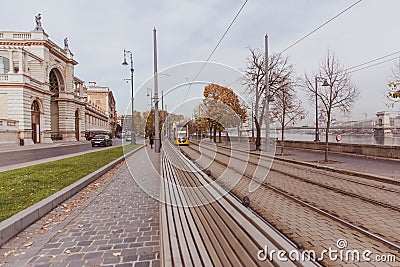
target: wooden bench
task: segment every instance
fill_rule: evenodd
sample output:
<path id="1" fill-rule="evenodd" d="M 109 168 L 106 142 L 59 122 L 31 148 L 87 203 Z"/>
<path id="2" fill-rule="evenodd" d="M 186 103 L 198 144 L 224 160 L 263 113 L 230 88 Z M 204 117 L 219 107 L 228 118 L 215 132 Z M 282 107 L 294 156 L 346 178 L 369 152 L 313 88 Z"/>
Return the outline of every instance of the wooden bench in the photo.
<path id="1" fill-rule="evenodd" d="M 164 266 L 319 266 L 310 260 L 302 262 L 290 261 L 283 262 L 273 261 L 262 261 L 258 259 L 259 251 L 267 246 L 269 250 L 283 250 L 287 252 L 298 249 L 282 235 L 244 206 L 230 194 L 226 194 L 222 188 L 214 183 L 193 164 L 180 154 L 175 147 L 163 144 L 162 167 L 163 182 L 161 187 L 163 200 L 161 211 L 161 241 L 162 249 L 161 261 Z"/>

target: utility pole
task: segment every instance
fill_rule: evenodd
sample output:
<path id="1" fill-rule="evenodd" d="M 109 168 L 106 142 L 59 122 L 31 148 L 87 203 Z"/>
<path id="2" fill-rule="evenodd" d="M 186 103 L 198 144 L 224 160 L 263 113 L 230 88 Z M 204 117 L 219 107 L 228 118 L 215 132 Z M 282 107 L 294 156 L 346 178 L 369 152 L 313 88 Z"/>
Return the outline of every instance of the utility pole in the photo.
<path id="1" fill-rule="evenodd" d="M 318 142 L 320 141 L 319 136 L 319 130 L 318 113 L 318 89 L 317 91 L 318 85 L 318 78 L 319 77 L 315 76 L 315 121 L 315 140 L 313 141 Z"/>
<path id="2" fill-rule="evenodd" d="M 270 126 L 269 128 L 270 121 L 269 114 L 270 116 L 269 103 L 270 92 L 269 83 L 269 68 L 268 47 L 268 36 L 266 33 L 265 38 L 265 76 L 266 96 L 266 109 L 265 120 L 266 124 L 265 129 L 265 143 L 266 149 L 264 150 L 268 152 L 271 151 L 270 144 Z"/>
<path id="3" fill-rule="evenodd" d="M 135 119 L 134 100 L 134 75 L 133 58 L 133 54 L 132 52 L 128 50 L 124 50 L 124 60 L 122 64 L 122 65 L 127 66 L 128 64 L 126 61 L 126 55 L 128 54 L 130 57 L 130 65 L 131 79 L 130 77 L 131 83 L 131 97 L 132 116 L 131 127 L 131 144 L 136 144 L 136 138 Z"/>
<path id="4" fill-rule="evenodd" d="M 160 108 L 162 109 L 161 114 L 161 124 L 162 122 L 161 129 L 162 129 L 161 132 L 163 132 L 165 132 L 164 125 L 164 118 L 165 120 L 164 115 L 164 94 L 162 89 L 161 104 L 162 107 Z M 164 137 L 164 133 L 163 134 Z"/>
<path id="5" fill-rule="evenodd" d="M 155 113 L 155 136 L 154 141 L 155 149 L 155 153 L 160 153 L 160 140 L 159 123 L 158 102 L 158 80 L 157 59 L 157 47 L 156 34 L 156 30 L 155 26 L 153 31 L 154 49 L 154 95 L 155 103 L 154 107 Z"/>
<path id="6" fill-rule="evenodd" d="M 252 102 L 251 111 L 251 115 L 252 121 L 251 119 L 252 127 L 251 125 L 252 129 L 252 138 L 254 138 L 254 107 Z"/>

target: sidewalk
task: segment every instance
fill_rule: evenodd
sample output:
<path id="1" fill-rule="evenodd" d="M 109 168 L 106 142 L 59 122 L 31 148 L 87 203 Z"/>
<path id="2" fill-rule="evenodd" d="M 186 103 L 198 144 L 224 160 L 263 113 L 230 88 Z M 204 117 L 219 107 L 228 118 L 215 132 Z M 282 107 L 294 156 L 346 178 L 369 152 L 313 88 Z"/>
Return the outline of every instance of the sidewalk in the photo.
<path id="1" fill-rule="evenodd" d="M 320 161 L 324 160 L 324 151 L 316 151 L 285 149 L 285 156 L 276 155 L 276 157 L 283 159 L 287 159 L 315 164 L 316 165 L 330 168 L 368 174 L 378 176 L 392 178 L 400 181 L 400 160 L 388 159 L 374 158 L 345 154 L 329 153 L 328 157 L 330 161 L 334 161 L 335 162 L 327 164 Z M 277 147 L 276 153 L 280 153 L 280 148 Z"/>
<path id="2" fill-rule="evenodd" d="M 160 256 L 159 202 L 151 197 L 140 188 L 136 180 L 145 180 L 155 188 L 159 188 L 158 173 L 149 165 L 159 166 L 159 155 L 155 155 L 153 151 L 145 147 L 89 186 L 26 229 L 13 239 L 0 248 L 0 266 L 28 266 L 32 267 L 51 266 L 160 266 Z M 134 180 L 131 174 L 129 168 L 136 178 Z M 149 167 L 143 167 L 145 163 Z"/>

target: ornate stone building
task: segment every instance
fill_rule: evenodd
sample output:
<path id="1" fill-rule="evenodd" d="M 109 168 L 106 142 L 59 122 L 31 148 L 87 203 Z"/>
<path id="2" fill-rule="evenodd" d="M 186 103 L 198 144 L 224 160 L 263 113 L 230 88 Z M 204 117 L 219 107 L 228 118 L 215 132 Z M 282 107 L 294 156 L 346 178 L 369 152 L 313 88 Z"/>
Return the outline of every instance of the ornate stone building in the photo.
<path id="1" fill-rule="evenodd" d="M 109 87 L 97 85 L 96 82 L 90 82 L 86 89 L 87 99 L 89 104 L 96 107 L 105 112 L 105 113 L 108 118 L 108 122 L 112 136 L 115 136 L 117 121 L 116 105 L 114 97 L 112 92 Z"/>
<path id="2" fill-rule="evenodd" d="M 50 143 L 56 140 L 71 141 L 81 140 L 87 131 L 87 120 L 94 122 L 98 120 L 107 121 L 96 129 L 106 132 L 111 131 L 109 118 L 105 111 L 88 103 L 83 81 L 75 77 L 74 67 L 78 64 L 68 46 L 68 40 L 64 39 L 64 48 L 60 47 L 49 39 L 49 35 L 44 31 L 41 25 L 40 13 L 36 18 L 36 26 L 34 30 L 29 32 L 0 32 L 0 143 L 9 143 L 18 142 L 25 144 L 42 143 Z"/>

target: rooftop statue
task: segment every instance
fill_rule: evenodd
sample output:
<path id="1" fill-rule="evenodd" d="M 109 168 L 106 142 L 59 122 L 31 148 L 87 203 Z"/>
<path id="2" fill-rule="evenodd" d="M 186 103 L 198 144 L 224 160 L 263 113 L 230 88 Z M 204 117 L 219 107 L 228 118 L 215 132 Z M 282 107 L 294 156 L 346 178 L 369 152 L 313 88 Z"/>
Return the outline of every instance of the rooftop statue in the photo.
<path id="1" fill-rule="evenodd" d="M 44 31 L 42 27 L 41 20 L 41 14 L 39 13 L 36 17 L 35 15 L 36 26 L 34 30 L 37 31 Z"/>
<path id="2" fill-rule="evenodd" d="M 67 36 L 64 40 L 64 50 L 69 51 L 68 39 Z"/>

